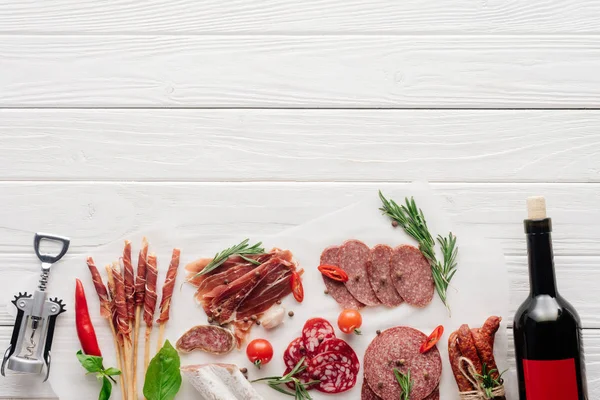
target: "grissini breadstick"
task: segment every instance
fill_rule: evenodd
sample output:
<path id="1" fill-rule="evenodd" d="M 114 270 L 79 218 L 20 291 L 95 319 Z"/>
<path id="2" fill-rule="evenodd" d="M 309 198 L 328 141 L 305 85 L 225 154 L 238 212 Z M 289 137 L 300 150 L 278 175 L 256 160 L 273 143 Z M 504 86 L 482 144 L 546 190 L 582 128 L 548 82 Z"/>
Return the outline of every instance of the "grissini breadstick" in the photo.
<path id="1" fill-rule="evenodd" d="M 112 267 L 110 264 L 105 266 L 107 274 L 107 284 L 111 299 L 111 313 L 109 323 L 114 336 L 116 338 L 117 358 L 117 366 L 122 372 L 120 376 L 121 389 L 123 400 L 128 400 L 127 395 L 126 374 L 123 368 L 125 364 L 124 359 L 125 359 L 124 338 L 118 328 L 118 309 L 116 296 L 117 296 Z"/>
<path id="2" fill-rule="evenodd" d="M 166 323 L 169 319 L 170 307 L 180 260 L 180 249 L 174 248 L 172 253 L 172 257 L 170 263 L 162 289 L 162 296 L 160 306 L 160 315 L 156 322 L 159 324 L 159 336 L 157 344 L 157 352 L 161 349 L 164 339 L 164 331 Z"/>
<path id="3" fill-rule="evenodd" d="M 139 253 L 138 260 L 137 273 L 134 288 L 135 312 L 135 316 L 133 340 L 133 375 L 134 399 L 137 400 L 137 369 L 138 359 L 139 337 L 141 317 L 141 312 L 144 305 L 145 292 L 147 256 L 148 250 L 148 240 L 144 237 L 142 241 L 142 247 Z"/>
<path id="4" fill-rule="evenodd" d="M 146 274 L 145 298 L 144 305 L 144 320 L 146 324 L 145 337 L 144 367 L 144 371 L 147 370 L 150 359 L 150 337 L 153 325 L 153 321 L 157 300 L 156 286 L 157 284 L 157 261 L 156 256 L 153 252 L 148 255 Z"/>

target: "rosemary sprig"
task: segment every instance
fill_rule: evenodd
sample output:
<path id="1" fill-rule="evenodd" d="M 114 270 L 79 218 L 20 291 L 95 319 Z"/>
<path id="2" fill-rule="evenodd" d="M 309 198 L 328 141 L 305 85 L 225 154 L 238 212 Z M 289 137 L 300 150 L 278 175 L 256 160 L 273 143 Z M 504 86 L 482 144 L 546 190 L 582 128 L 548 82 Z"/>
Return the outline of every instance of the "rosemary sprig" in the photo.
<path id="1" fill-rule="evenodd" d="M 214 270 L 220 266 L 230 257 L 236 255 L 255 265 L 260 265 L 260 263 L 246 256 L 249 255 L 264 254 L 265 250 L 261 246 L 263 242 L 259 242 L 251 246 L 248 245 L 249 239 L 246 239 L 241 242 L 216 254 L 212 261 L 207 265 L 203 269 L 188 280 L 191 280 L 199 276 L 204 275 Z"/>
<path id="2" fill-rule="evenodd" d="M 417 207 L 414 198 L 405 198 L 405 205 L 398 205 L 394 200 L 385 198 L 381 191 L 379 191 L 379 196 L 382 202 L 381 212 L 395 221 L 403 228 L 406 233 L 418 242 L 420 250 L 428 261 L 429 261 L 436 290 L 440 298 L 446 307 L 450 310 L 447 301 L 447 289 L 451 280 L 455 273 L 457 264 L 456 259 L 458 251 L 456 244 L 456 237 L 450 232 L 447 237 L 437 236 L 437 242 L 439 243 L 443 257 L 443 262 L 438 261 L 435 252 L 435 242 L 430 232 L 424 215 L 421 209 Z"/>
<path id="3" fill-rule="evenodd" d="M 414 383 L 411 377 L 410 373 L 410 369 L 408 369 L 406 374 L 401 373 L 398 369 L 394 368 L 393 371 L 397 381 L 402 391 L 401 395 L 400 400 L 409 400 L 411 391 Z"/>
<path id="4" fill-rule="evenodd" d="M 267 385 L 280 393 L 295 397 L 295 400 L 313 400 L 307 389 L 308 386 L 321 382 L 318 380 L 313 380 L 303 384 L 298 378 L 294 377 L 299 373 L 303 372 L 307 367 L 303 365 L 305 358 L 304 356 L 288 374 L 280 377 L 276 376 L 257 379 L 252 381 L 252 383 L 257 382 L 266 381 Z M 294 384 L 295 392 L 290 391 L 283 388 L 279 385 L 285 384 L 291 382 Z"/>
<path id="5" fill-rule="evenodd" d="M 498 378 L 493 378 L 491 374 L 498 373 L 498 369 L 492 369 L 488 370 L 486 363 L 483 363 L 482 368 L 482 374 L 475 374 L 475 378 L 479 380 L 481 387 L 485 392 L 487 398 L 492 398 L 493 394 L 493 389 L 503 384 L 502 376 L 506 371 L 506 370 L 498 374 Z"/>

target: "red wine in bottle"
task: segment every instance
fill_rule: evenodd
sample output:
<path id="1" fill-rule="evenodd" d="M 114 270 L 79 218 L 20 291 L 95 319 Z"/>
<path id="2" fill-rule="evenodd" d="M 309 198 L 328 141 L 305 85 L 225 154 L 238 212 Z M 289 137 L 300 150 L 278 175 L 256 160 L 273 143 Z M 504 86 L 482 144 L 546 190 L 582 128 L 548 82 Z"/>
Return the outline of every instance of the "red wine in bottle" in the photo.
<path id="1" fill-rule="evenodd" d="M 519 400 L 588 400 L 584 356 L 582 344 L 580 319 L 574 307 L 557 292 L 551 237 L 551 219 L 546 216 L 545 201 L 543 197 L 533 197 L 527 199 L 528 217 L 524 222 L 527 239 L 530 282 L 530 294 L 515 315 L 513 329 L 519 385 Z"/>

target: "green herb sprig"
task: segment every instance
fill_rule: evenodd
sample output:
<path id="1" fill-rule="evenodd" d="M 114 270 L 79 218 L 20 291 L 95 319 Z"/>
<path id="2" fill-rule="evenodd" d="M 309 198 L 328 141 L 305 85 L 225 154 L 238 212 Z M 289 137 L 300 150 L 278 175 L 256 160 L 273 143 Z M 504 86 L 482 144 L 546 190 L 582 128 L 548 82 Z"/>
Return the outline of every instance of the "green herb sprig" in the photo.
<path id="1" fill-rule="evenodd" d="M 216 254 L 212 261 L 207 265 L 203 269 L 188 280 L 191 280 L 199 276 L 204 275 L 214 270 L 222 265 L 229 257 L 237 255 L 246 261 L 256 265 L 260 265 L 260 263 L 246 256 L 251 255 L 257 255 L 264 254 L 265 250 L 261 246 L 263 242 L 259 242 L 251 246 L 248 245 L 249 239 L 246 239 L 241 242 Z"/>
<path id="2" fill-rule="evenodd" d="M 304 383 L 294 376 L 306 370 L 306 366 L 304 366 L 305 357 L 303 357 L 294 367 L 289 373 L 281 377 L 277 376 L 267 377 L 253 380 L 252 383 L 266 381 L 267 385 L 280 393 L 295 397 L 295 400 L 313 400 L 306 388 L 321 381 L 317 380 L 314 380 Z M 287 390 L 281 387 L 282 384 L 290 383 L 291 382 L 294 384 L 295 392 Z"/>
<path id="3" fill-rule="evenodd" d="M 456 244 L 456 237 L 450 232 L 446 238 L 438 234 L 436 239 L 440 246 L 443 257 L 443 261 L 438 261 L 435 252 L 435 242 L 428 228 L 425 217 L 421 209 L 417 207 L 414 198 L 405 198 L 405 205 L 398 205 L 394 200 L 385 198 L 381 191 L 379 191 L 379 196 L 382 202 L 381 212 L 395 221 L 403 228 L 406 233 L 418 242 L 420 250 L 429 262 L 436 290 L 440 298 L 446 307 L 450 310 L 447 300 L 447 289 L 451 280 L 456 272 L 458 248 Z"/>
<path id="4" fill-rule="evenodd" d="M 178 353 L 173 347 L 167 339 L 162 348 L 153 358 L 150 362 L 146 372 L 143 390 L 144 397 L 148 400 L 173 400 L 177 394 L 182 384 L 182 379 L 180 371 L 180 358 Z"/>
<path id="5" fill-rule="evenodd" d="M 107 400 L 110 398 L 112 391 L 112 382 L 116 383 L 113 376 L 121 375 L 121 371 L 115 368 L 109 368 L 105 369 L 103 365 L 103 358 L 98 356 L 85 355 L 80 349 L 76 354 L 77 358 L 88 374 L 96 374 L 97 379 L 103 383 L 99 395 L 99 400 Z"/>
<path id="6" fill-rule="evenodd" d="M 401 395 L 400 400 L 410 400 L 410 393 L 412 389 L 414 382 L 411 378 L 410 369 L 408 369 L 406 374 L 401 373 L 398 369 L 394 368 L 393 371 L 397 381 L 402 391 Z"/>
<path id="7" fill-rule="evenodd" d="M 481 388 L 485 391 L 486 397 L 491 399 L 493 395 L 493 390 L 497 387 L 502 385 L 503 381 L 502 376 L 507 370 L 500 373 L 499 374 L 497 369 L 492 369 L 488 370 L 486 363 L 483 363 L 482 368 L 482 374 L 475 374 L 475 378 L 479 380 Z M 497 378 L 492 377 L 493 374 L 498 374 Z"/>

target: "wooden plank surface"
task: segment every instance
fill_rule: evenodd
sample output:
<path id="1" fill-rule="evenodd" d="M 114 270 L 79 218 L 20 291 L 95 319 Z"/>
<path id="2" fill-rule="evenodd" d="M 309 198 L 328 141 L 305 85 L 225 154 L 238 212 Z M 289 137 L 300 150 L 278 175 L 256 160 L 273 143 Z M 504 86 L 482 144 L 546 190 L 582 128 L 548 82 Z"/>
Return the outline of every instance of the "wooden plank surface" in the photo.
<path id="1" fill-rule="evenodd" d="M 0 45 L 0 107 L 231 107 L 424 108 L 531 108 L 600 107 L 600 48 L 597 35 L 524 36 L 488 35 L 438 36 L 434 35 L 396 36 L 359 35 L 351 36 L 238 35 L 234 36 L 144 35 L 77 36 L 71 35 L 4 35 Z"/>
<path id="2" fill-rule="evenodd" d="M 600 182 L 600 166 L 597 161 L 600 144 L 600 111 L 579 110 L 557 111 L 511 110 L 387 110 L 147 110 L 28 110 L 0 109 L 0 148 L 5 149 L 0 165 L 0 180 L 44 180 L 59 177 L 64 180 L 209 181 L 274 181 L 283 180 L 306 181 L 407 181 L 425 179 L 431 181 L 560 182 L 579 181 Z"/>
<path id="3" fill-rule="evenodd" d="M 259 235 L 274 234 L 350 204 L 367 196 L 376 196 L 378 189 L 393 191 L 405 184 L 377 183 L 334 183 L 256 182 L 240 183 L 220 182 L 208 183 L 174 182 L 132 183 L 122 182 L 4 182 L 0 183 L 0 234 L 4 237 L 0 244 L 0 254 L 31 254 L 31 235 L 37 231 L 68 232 L 73 241 L 71 252 L 115 241 L 158 222 L 169 228 L 176 227 L 177 234 L 183 237 L 202 237 L 202 240 L 218 240 L 233 233 Z M 448 212 L 457 222 L 477 226 L 485 236 L 497 241 L 508 256 L 524 256 L 526 252 L 522 224 L 525 213 L 525 198 L 530 195 L 542 194 L 546 196 L 550 213 L 554 220 L 554 250 L 558 256 L 599 256 L 600 232 L 593 221 L 600 221 L 600 211 L 597 206 L 600 190 L 599 184 L 497 184 L 441 183 L 432 185 L 434 191 L 444 199 Z"/>
<path id="4" fill-rule="evenodd" d="M 186 0 L 146 1 L 142 3 L 119 0 L 108 2 L 59 0 L 51 2 L 19 1 L 3 0 L 0 4 L 0 32 L 35 33 L 167 33 L 292 33 L 296 34 L 385 33 L 407 34 L 418 33 L 450 34 L 473 33 L 599 33 L 600 4 L 592 0 L 533 0 L 525 2 L 517 0 L 448 0 L 441 2 L 433 0 L 375 0 L 366 2 L 361 0 L 310 0 L 299 2 L 288 0 L 237 0 L 226 2 L 215 0 L 198 1 Z"/>

